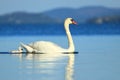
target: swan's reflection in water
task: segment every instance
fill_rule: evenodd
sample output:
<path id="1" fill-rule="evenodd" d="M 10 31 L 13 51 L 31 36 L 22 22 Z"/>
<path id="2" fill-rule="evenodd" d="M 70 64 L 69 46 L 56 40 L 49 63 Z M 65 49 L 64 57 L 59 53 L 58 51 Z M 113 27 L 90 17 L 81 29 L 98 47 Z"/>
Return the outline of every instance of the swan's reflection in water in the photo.
<path id="1" fill-rule="evenodd" d="M 74 62 L 75 58 L 74 54 L 68 54 L 69 59 L 68 57 L 68 63 L 66 67 L 66 80 L 73 80 L 74 68 Z"/>
<path id="2" fill-rule="evenodd" d="M 64 80 L 64 79 L 67 80 L 74 80 L 73 76 L 74 74 L 74 66 L 75 54 L 73 53 L 69 53 L 65 54 L 61 53 L 47 54 L 35 54 L 29 53 L 27 54 L 17 54 L 17 56 L 19 56 L 21 63 L 20 68 L 23 69 L 27 69 L 27 72 L 22 73 L 24 72 L 21 73 L 26 74 L 24 73 L 28 74 L 32 75 L 30 76 L 37 74 L 42 77 L 39 77 L 39 80 Z"/>

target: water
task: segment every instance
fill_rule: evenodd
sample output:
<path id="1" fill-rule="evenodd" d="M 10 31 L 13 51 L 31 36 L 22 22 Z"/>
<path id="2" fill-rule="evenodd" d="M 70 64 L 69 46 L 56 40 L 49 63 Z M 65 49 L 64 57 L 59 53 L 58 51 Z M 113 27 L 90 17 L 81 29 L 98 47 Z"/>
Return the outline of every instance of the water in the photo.
<path id="1" fill-rule="evenodd" d="M 8 36 L 21 35 L 19 36 L 24 35 L 22 36 L 28 35 L 26 36 L 31 35 L 35 35 L 33 36 L 40 35 L 65 35 L 65 33 L 64 29 L 63 24 L 15 24 L 17 25 L 13 24 L 15 25 L 11 24 L 0 24 L 0 36 Z M 111 24 L 86 24 L 70 25 L 70 28 L 73 35 L 112 35 L 110 34 L 115 35 L 119 35 L 120 33 L 120 26 L 119 22 L 118 24 L 109 23 Z"/>
<path id="2" fill-rule="evenodd" d="M 78 52 L 78 54 L 55 54 L 57 53 L 49 54 L 10 54 L 12 53 L 5 54 L 2 52 L 8 52 L 10 51 L 18 48 L 20 42 L 26 43 L 26 44 L 34 41 L 43 40 L 48 40 L 56 43 L 61 46 L 65 48 L 67 48 L 67 40 L 66 36 L 1 36 L 0 39 L 0 80 L 120 80 L 120 36 L 111 35 L 107 36 L 96 36 L 75 36 L 76 35 L 73 36 L 76 49 L 76 52 Z"/>

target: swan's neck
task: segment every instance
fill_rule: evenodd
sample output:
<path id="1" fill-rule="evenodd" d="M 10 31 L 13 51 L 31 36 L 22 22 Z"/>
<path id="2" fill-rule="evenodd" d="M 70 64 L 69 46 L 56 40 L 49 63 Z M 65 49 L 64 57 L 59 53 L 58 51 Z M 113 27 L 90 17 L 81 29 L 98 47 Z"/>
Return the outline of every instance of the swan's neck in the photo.
<path id="1" fill-rule="evenodd" d="M 67 35 L 68 41 L 68 49 L 66 49 L 70 52 L 74 52 L 74 45 L 73 41 L 69 28 L 69 24 L 68 23 L 64 23 L 65 29 Z"/>

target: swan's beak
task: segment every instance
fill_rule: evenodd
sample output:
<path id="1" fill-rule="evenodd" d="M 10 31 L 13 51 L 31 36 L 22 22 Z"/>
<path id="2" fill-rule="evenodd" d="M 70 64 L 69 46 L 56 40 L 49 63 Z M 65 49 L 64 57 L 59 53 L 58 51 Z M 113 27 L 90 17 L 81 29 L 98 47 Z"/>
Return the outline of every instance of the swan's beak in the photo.
<path id="1" fill-rule="evenodd" d="M 73 20 L 72 23 L 73 24 L 77 24 L 77 22 Z"/>

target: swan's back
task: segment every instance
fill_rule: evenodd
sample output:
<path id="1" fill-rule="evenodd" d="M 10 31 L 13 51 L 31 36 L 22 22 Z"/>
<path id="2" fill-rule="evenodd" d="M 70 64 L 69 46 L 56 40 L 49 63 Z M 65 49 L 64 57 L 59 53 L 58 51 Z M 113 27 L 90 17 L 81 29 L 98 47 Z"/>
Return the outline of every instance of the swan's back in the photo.
<path id="1" fill-rule="evenodd" d="M 32 47 L 32 48 L 42 52 L 64 52 L 65 49 L 64 49 L 53 43 L 48 41 L 36 41 L 38 42 L 34 42 L 28 45 L 31 47 Z"/>

